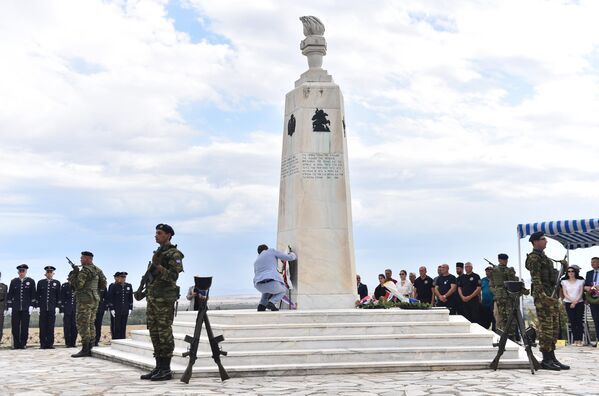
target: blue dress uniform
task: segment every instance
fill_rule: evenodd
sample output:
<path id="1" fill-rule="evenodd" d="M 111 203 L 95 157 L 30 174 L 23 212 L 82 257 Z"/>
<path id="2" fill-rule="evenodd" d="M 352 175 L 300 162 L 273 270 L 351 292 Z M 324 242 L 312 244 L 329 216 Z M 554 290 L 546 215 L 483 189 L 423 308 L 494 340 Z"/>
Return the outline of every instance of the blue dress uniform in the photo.
<path id="1" fill-rule="evenodd" d="M 11 281 L 9 288 L 7 299 L 7 306 L 12 309 L 11 319 L 12 325 L 13 349 L 25 349 L 27 345 L 30 316 L 29 308 L 36 306 L 36 285 L 33 279 L 26 276 L 22 278 L 17 277 Z M 17 266 L 18 272 L 26 272 L 28 266 L 24 264 Z"/>
<path id="2" fill-rule="evenodd" d="M 60 282 L 53 279 L 44 278 L 37 283 L 37 298 L 38 306 L 40 311 L 39 318 L 40 348 L 43 349 L 54 349 L 54 334 L 56 315 L 56 308 L 59 308 L 60 302 Z M 55 267 L 48 266 L 44 268 L 47 272 L 51 272 L 55 271 Z"/>
<path id="3" fill-rule="evenodd" d="M 126 329 L 129 313 L 129 311 L 133 309 L 133 292 L 132 285 L 126 282 L 122 284 L 116 283 L 111 284 L 109 288 L 107 297 L 109 309 L 114 311 L 114 331 L 112 337 L 114 339 L 122 339 L 126 338 Z M 122 272 L 120 276 L 125 276 L 128 274 Z"/>
<path id="4" fill-rule="evenodd" d="M 94 346 L 98 346 L 101 335 L 102 324 L 104 315 L 107 309 L 107 289 L 103 288 L 100 292 L 100 300 L 98 308 L 96 314 L 95 324 L 95 328 L 96 332 Z"/>
<path id="5" fill-rule="evenodd" d="M 78 334 L 76 324 L 76 302 L 74 293 L 72 291 L 69 283 L 67 282 L 62 284 L 60 292 L 60 310 L 63 314 L 63 326 L 65 342 L 66 347 L 75 347 Z"/>

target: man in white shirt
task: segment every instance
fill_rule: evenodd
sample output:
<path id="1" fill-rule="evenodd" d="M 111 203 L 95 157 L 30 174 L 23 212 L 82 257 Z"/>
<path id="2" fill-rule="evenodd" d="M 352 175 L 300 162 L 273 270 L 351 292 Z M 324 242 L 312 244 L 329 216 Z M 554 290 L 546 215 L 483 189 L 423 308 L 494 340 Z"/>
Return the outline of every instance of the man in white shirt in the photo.
<path id="1" fill-rule="evenodd" d="M 254 270 L 255 274 L 253 282 L 255 287 L 262 295 L 257 311 L 265 311 L 267 308 L 272 311 L 278 311 L 277 305 L 288 291 L 281 275 L 278 271 L 278 260 L 294 261 L 297 257 L 292 251 L 288 254 L 273 249 L 269 249 L 267 245 L 262 244 L 257 247 L 258 257 L 254 264 Z"/>

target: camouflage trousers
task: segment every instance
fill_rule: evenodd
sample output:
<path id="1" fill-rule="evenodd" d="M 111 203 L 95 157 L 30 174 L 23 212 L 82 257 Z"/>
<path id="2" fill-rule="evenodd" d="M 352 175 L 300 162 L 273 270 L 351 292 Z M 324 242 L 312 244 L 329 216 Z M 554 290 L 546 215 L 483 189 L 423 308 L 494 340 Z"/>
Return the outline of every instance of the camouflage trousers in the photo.
<path id="1" fill-rule="evenodd" d="M 511 302 L 506 299 L 499 299 L 495 301 L 495 307 L 494 311 L 496 319 L 496 328 L 500 329 L 504 332 L 507 332 L 510 337 L 514 337 L 516 329 L 516 320 L 513 320 L 510 329 L 506 329 L 508 319 L 510 314 L 512 310 Z"/>
<path id="2" fill-rule="evenodd" d="M 167 358 L 172 357 L 174 349 L 174 341 L 172 329 L 172 325 L 174 317 L 174 301 L 169 299 L 154 298 L 147 296 L 147 327 L 149 331 L 154 350 L 154 357 Z"/>
<path id="3" fill-rule="evenodd" d="M 94 303 L 90 304 L 77 302 L 76 313 L 76 321 L 78 333 L 80 334 L 82 343 L 84 344 L 95 340 L 95 324 L 96 312 L 98 307 L 98 303 Z"/>
<path id="4" fill-rule="evenodd" d="M 542 352 L 550 352 L 554 350 L 559 334 L 559 300 L 549 297 L 535 297 L 534 302 L 539 326 L 538 330 L 539 350 Z"/>

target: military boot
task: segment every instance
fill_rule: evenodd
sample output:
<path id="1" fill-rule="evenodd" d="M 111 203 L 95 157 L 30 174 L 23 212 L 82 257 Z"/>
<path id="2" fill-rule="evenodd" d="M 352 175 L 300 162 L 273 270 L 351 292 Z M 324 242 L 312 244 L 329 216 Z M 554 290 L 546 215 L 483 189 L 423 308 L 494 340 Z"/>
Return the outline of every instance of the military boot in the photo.
<path id="1" fill-rule="evenodd" d="M 174 377 L 173 376 L 170 366 L 171 358 L 169 357 L 167 358 L 162 358 L 161 361 L 160 369 L 156 374 L 151 377 L 151 381 L 159 381 L 170 380 Z"/>
<path id="2" fill-rule="evenodd" d="M 267 308 L 271 311 L 279 311 L 279 310 L 272 302 L 268 302 L 267 306 L 265 307 Z"/>
<path id="3" fill-rule="evenodd" d="M 161 364 L 161 358 L 159 357 L 155 357 L 156 365 L 149 373 L 145 374 L 140 376 L 140 379 L 146 380 L 150 380 L 152 376 L 154 376 L 160 370 Z"/>
<path id="4" fill-rule="evenodd" d="M 94 341 L 90 341 L 88 344 L 88 350 L 89 356 L 92 356 L 92 352 L 91 352 L 94 346 Z"/>
<path id="5" fill-rule="evenodd" d="M 73 358 L 87 357 L 91 356 L 91 352 L 89 348 L 89 343 L 87 342 L 83 342 L 82 345 L 82 350 L 77 353 L 70 356 Z"/>
<path id="6" fill-rule="evenodd" d="M 552 357 L 550 352 L 542 352 L 543 358 L 541 362 L 540 363 L 541 368 L 544 369 L 556 371 L 560 371 L 560 367 L 555 363 Z"/>
<path id="7" fill-rule="evenodd" d="M 569 370 L 570 368 L 570 366 L 566 365 L 563 364 L 558 361 L 555 355 L 555 351 L 554 350 L 550 352 L 551 357 L 553 360 L 554 364 L 558 366 L 561 370 Z"/>

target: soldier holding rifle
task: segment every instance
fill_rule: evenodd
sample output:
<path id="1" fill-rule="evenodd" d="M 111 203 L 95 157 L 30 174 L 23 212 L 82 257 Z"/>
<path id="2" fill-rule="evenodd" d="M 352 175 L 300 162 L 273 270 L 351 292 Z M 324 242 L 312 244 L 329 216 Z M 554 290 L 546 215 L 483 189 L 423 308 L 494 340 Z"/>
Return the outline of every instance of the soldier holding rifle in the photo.
<path id="1" fill-rule="evenodd" d="M 68 281 L 76 297 L 76 315 L 77 329 L 81 337 L 82 346 L 82 350 L 70 357 L 76 358 L 91 356 L 91 351 L 95 342 L 95 323 L 96 315 L 100 299 L 100 290 L 106 288 L 106 279 L 101 269 L 93 264 L 93 253 L 87 251 L 83 251 L 80 258 L 81 266 L 81 270 L 69 261 L 74 269 L 68 274 Z"/>
<path id="2" fill-rule="evenodd" d="M 172 373 L 170 365 L 174 349 L 174 342 L 172 327 L 175 311 L 175 303 L 180 296 L 179 289 L 176 282 L 183 269 L 182 263 L 183 255 L 171 242 L 171 238 L 176 234 L 169 224 L 158 224 L 156 227 L 155 240 L 160 246 L 154 253 L 146 273 L 143 278 L 140 287 L 135 293 L 135 297 L 138 301 L 144 297 L 143 289 L 144 285 L 146 289 L 145 296 L 147 300 L 147 326 L 149 330 L 153 346 L 156 365 L 152 371 L 139 378 L 155 381 L 172 380 Z"/>
<path id="3" fill-rule="evenodd" d="M 495 307 L 496 327 L 502 331 L 507 332 L 509 339 L 516 340 L 516 324 L 514 321 L 508 330 L 506 327 L 509 315 L 512 307 L 510 299 L 504 286 L 505 281 L 520 281 L 513 267 L 508 267 L 508 254 L 502 253 L 497 256 L 499 264 L 495 265 L 487 260 L 491 264 L 493 265 L 492 274 L 490 278 L 490 287 L 495 299 Z M 524 290 L 524 294 L 529 294 L 528 290 Z"/>
<path id="4" fill-rule="evenodd" d="M 537 314 L 539 325 L 538 333 L 539 337 L 539 349 L 542 353 L 543 357 L 541 364 L 542 368 L 550 370 L 565 370 L 571 368 L 559 362 L 555 355 L 555 348 L 559 332 L 559 300 L 555 294 L 556 283 L 559 276 L 553 265 L 553 260 L 545 255 L 544 250 L 547 244 L 547 241 L 543 232 L 535 232 L 530 236 L 529 240 L 532 244 L 533 250 L 527 257 L 525 266 L 530 271 L 532 282 L 532 293 Z M 567 261 L 563 260 L 559 263 L 563 266 L 567 266 Z"/>

